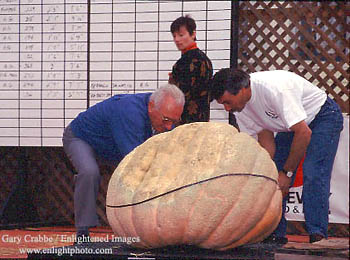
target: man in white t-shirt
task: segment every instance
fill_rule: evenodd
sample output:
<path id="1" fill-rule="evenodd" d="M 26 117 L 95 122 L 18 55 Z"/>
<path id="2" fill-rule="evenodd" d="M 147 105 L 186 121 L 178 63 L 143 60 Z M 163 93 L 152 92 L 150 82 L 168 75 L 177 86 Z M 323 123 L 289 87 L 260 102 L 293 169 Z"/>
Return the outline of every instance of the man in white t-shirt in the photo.
<path id="1" fill-rule="evenodd" d="M 212 80 L 211 93 L 212 97 L 219 103 L 224 105 L 226 111 L 233 113 L 236 117 L 238 125 L 241 131 L 246 132 L 257 139 L 261 146 L 265 148 L 276 163 L 279 175 L 278 180 L 283 196 L 283 212 L 281 221 L 275 231 L 265 241 L 280 244 L 287 243 L 286 233 L 287 223 L 284 215 L 289 189 L 294 180 L 296 170 L 301 160 L 305 156 L 303 167 L 303 204 L 306 228 L 310 236 L 310 244 L 328 237 L 328 220 L 330 185 L 331 174 L 334 160 L 338 145 L 340 133 L 343 127 L 343 117 L 338 105 L 323 91 L 302 77 L 294 73 L 282 70 L 258 72 L 248 74 L 241 70 L 225 68 L 217 72 Z"/>

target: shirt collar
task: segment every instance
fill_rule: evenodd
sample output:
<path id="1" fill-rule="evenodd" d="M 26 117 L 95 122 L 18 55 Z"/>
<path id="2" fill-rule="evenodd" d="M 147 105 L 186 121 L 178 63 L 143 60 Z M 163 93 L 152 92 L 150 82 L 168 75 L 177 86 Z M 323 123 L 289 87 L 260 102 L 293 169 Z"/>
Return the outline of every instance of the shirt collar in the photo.
<path id="1" fill-rule="evenodd" d="M 193 42 L 192 44 L 187 47 L 187 48 L 182 51 L 182 54 L 186 53 L 188 51 L 193 49 L 197 49 L 198 48 L 196 42 Z"/>

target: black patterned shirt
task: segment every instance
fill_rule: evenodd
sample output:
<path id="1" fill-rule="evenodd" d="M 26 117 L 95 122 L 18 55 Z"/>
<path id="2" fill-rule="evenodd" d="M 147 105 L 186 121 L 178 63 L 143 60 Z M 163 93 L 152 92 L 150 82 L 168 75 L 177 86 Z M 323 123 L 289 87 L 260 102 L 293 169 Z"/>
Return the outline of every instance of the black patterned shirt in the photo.
<path id="1" fill-rule="evenodd" d="M 211 61 L 204 52 L 197 48 L 193 48 L 182 54 L 181 58 L 175 63 L 172 69 L 172 77 L 175 84 L 185 93 L 185 101 L 184 110 L 182 116 L 181 124 L 203 121 L 204 122 L 209 121 L 210 111 L 209 83 L 213 75 L 213 70 Z"/>

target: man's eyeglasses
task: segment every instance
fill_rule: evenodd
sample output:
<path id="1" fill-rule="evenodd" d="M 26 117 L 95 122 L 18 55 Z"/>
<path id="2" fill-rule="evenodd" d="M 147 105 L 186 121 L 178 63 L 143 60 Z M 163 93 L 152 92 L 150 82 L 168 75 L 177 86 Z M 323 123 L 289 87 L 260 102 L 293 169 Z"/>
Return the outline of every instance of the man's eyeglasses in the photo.
<path id="1" fill-rule="evenodd" d="M 169 123 L 169 122 L 173 124 L 174 125 L 178 124 L 181 120 L 181 116 L 180 119 L 174 120 L 176 119 L 172 119 L 168 117 L 166 117 L 162 114 L 161 113 L 163 123 Z"/>

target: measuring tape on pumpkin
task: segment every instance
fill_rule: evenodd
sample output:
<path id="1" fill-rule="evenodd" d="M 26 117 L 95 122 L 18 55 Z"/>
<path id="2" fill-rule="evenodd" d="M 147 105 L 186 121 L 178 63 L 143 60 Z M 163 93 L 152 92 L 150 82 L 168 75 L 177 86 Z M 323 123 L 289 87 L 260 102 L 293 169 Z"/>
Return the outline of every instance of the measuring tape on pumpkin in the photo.
<path id="1" fill-rule="evenodd" d="M 182 186 L 166 192 L 147 199 L 142 201 L 121 205 L 116 205 L 118 206 L 112 205 L 106 205 L 106 207 L 113 208 L 120 208 L 133 206 L 137 205 L 156 199 L 166 195 L 177 191 L 183 189 L 199 184 L 224 177 L 233 176 L 249 176 L 265 178 L 278 184 L 278 183 L 275 179 L 262 175 L 253 174 L 245 173 L 227 173 L 229 174 L 224 174 L 217 176 L 216 176 L 203 180 L 193 183 Z"/>

